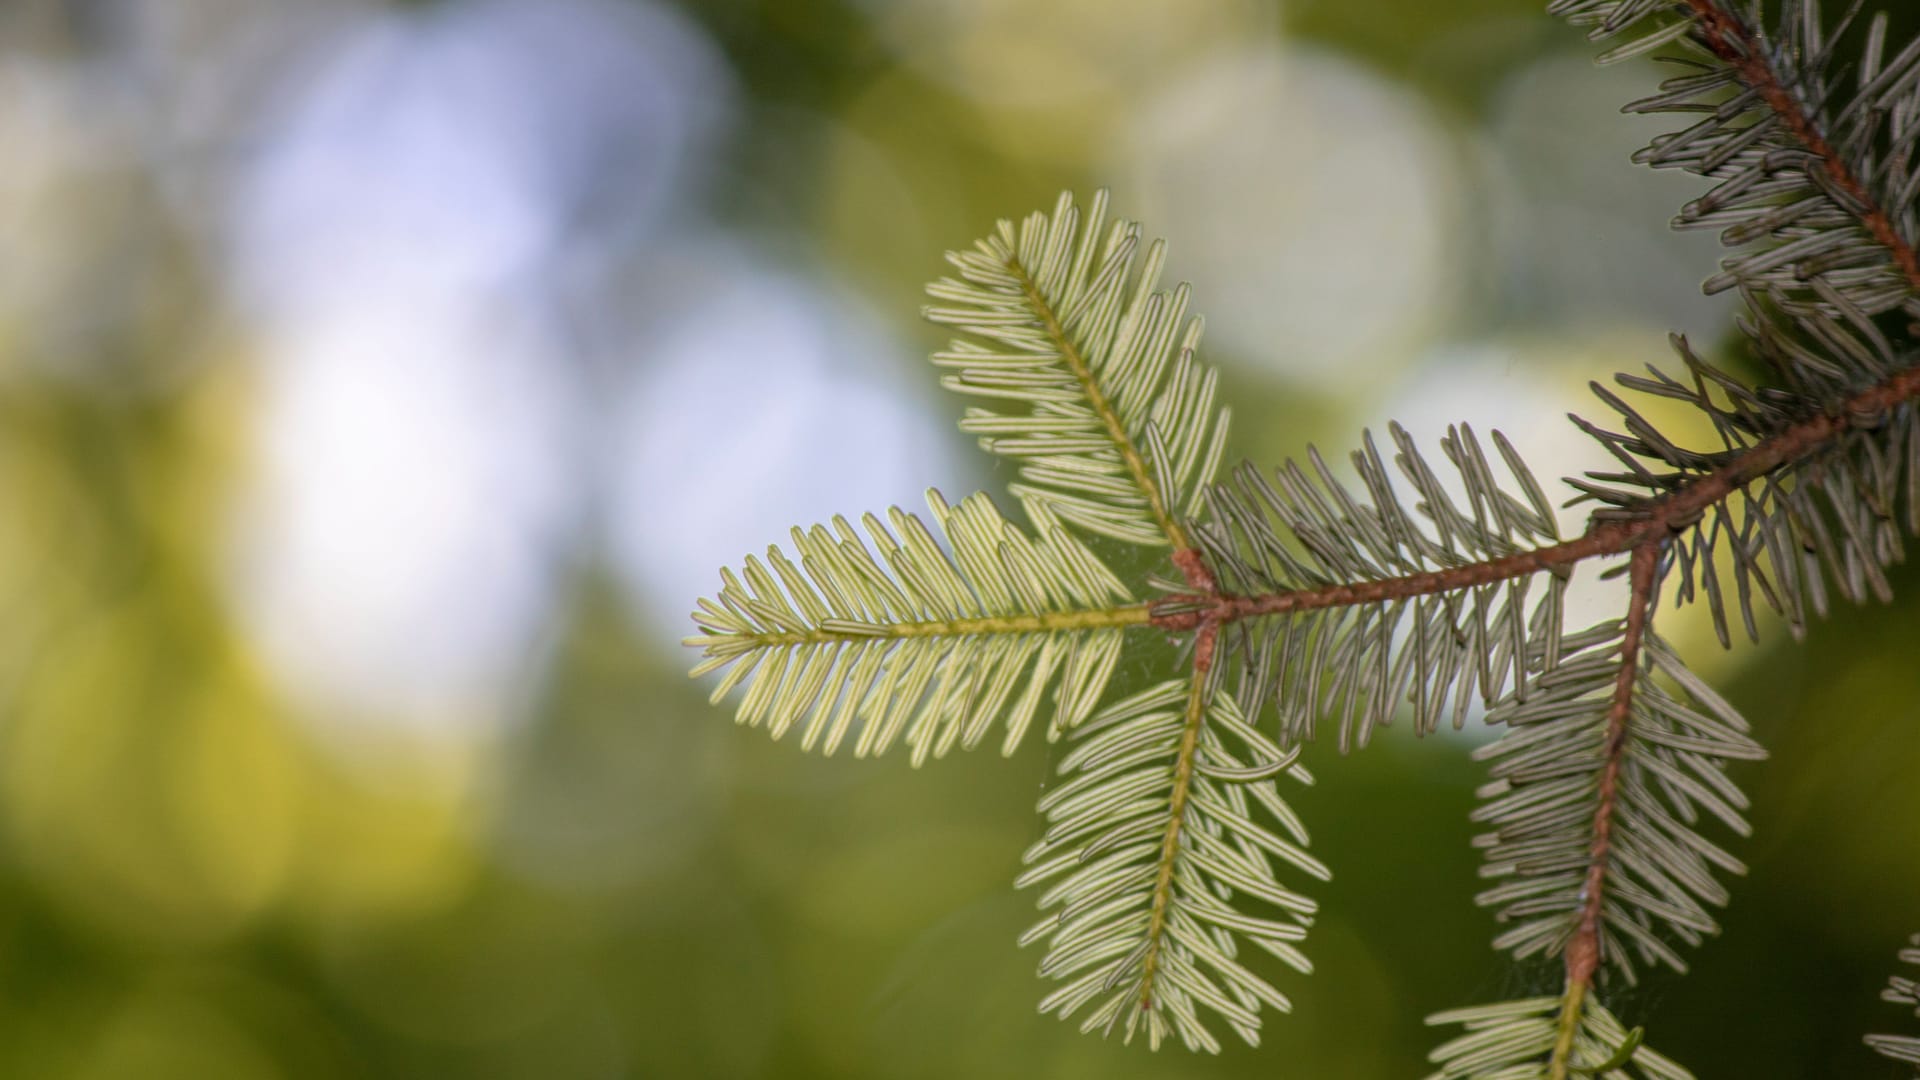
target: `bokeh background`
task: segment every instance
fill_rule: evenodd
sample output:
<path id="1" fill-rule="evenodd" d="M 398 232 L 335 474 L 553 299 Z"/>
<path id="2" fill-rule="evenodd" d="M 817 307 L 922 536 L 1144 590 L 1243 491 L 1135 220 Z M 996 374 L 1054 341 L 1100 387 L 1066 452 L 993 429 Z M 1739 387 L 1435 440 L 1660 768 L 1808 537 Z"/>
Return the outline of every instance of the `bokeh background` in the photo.
<path id="1" fill-rule="evenodd" d="M 803 522 L 999 486 L 1008 476 L 963 439 L 922 356 L 939 341 L 915 316 L 940 254 L 1070 188 L 1112 186 L 1119 209 L 1173 239 L 1172 272 L 1192 280 L 1236 417 L 1236 453 L 1272 463 L 1398 418 L 1429 440 L 1457 419 L 1506 430 L 1546 477 L 1601 463 L 1564 420 L 1592 378 L 1666 359 L 1668 330 L 1724 342 L 1731 309 L 1700 294 L 1714 241 L 1662 228 L 1694 184 L 1626 163 L 1654 127 L 1617 111 L 1657 76 L 1650 63 L 1597 70 L 1582 39 L 1525 0 L 439 0 L 0 0 L 0 1076 L 32 1078 L 610 1077 L 1405 1077 L 1419 1075 L 1429 1011 L 1553 986 L 1552 967 L 1514 973 L 1488 948 L 1492 920 L 1473 906 L 1472 731 L 1415 741 L 1404 730 L 1349 758 L 1315 748 L 1320 785 L 1297 800 L 1336 876 L 1309 948 L 1319 972 L 1281 980 L 1299 1009 L 1269 1023 L 1266 1045 L 1205 1059 L 1102 1042 L 1034 1013 L 1037 956 L 1014 947 L 1033 902 L 1009 888 L 1053 752 L 1036 739 L 1010 761 L 985 751 L 928 766 L 819 759 L 736 726 L 685 678 L 687 611 L 730 564 Z M 1773 626 L 1763 647 L 1720 653 L 1690 608 L 1662 622 L 1754 721 L 1774 760 L 1736 771 L 1754 795 L 1751 874 L 1691 978 L 1652 977 L 1620 1010 L 1704 1077 L 1898 1076 L 1858 1041 L 1902 1019 L 1875 994 L 1920 916 L 1920 625 L 1911 606 L 1847 610 L 1798 645 Z M 1603 614 L 1607 585 L 1589 584 L 1581 608 Z"/>

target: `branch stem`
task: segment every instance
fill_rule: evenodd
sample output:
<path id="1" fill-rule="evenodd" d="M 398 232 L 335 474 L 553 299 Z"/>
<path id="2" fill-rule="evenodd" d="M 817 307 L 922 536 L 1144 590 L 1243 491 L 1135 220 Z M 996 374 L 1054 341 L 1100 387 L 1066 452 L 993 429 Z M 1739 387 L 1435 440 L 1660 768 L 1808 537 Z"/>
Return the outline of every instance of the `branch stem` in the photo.
<path id="1" fill-rule="evenodd" d="M 1669 493 L 1644 505 L 1642 517 L 1596 522 L 1579 538 L 1476 563 L 1396 577 L 1253 595 L 1235 595 L 1206 590 L 1172 595 L 1152 604 L 1152 624 L 1166 630 L 1194 630 L 1209 619 L 1221 625 L 1252 617 L 1398 600 L 1473 587 L 1545 571 L 1564 573 L 1586 559 L 1617 554 L 1660 542 L 1692 524 L 1701 514 L 1734 492 L 1784 466 L 1815 454 L 1845 432 L 1876 427 L 1887 411 L 1920 396 L 1920 368 L 1908 368 L 1846 400 L 1837 410 L 1793 424 L 1732 458 L 1717 469 L 1682 484 Z"/>
<path id="2" fill-rule="evenodd" d="M 1614 816 L 1619 802 L 1619 776 L 1629 743 L 1633 702 L 1639 675 L 1639 656 L 1656 590 L 1659 543 L 1651 540 L 1635 548 L 1631 557 L 1629 606 L 1619 649 L 1619 668 L 1607 712 L 1602 766 L 1598 777 L 1587 872 L 1574 931 L 1565 950 L 1566 983 L 1555 1048 L 1549 1062 L 1549 1080 L 1566 1080 L 1583 1003 L 1601 961 L 1601 937 L 1608 872 L 1612 857 Z"/>
<path id="3" fill-rule="evenodd" d="M 1197 634 L 1183 731 L 1174 766 L 1174 782 L 1169 801 L 1168 821 L 1159 854 L 1146 936 L 1147 944 L 1142 963 L 1139 1002 L 1140 1010 L 1151 1011 L 1155 1008 L 1155 983 L 1166 932 L 1167 917 L 1174 885 L 1174 876 L 1181 847 L 1184 818 L 1195 773 L 1195 760 L 1199 739 L 1205 723 L 1208 698 L 1209 676 L 1219 624 L 1209 620 L 1203 623 Z"/>
<path id="4" fill-rule="evenodd" d="M 996 616 L 880 625 L 846 624 L 846 628 L 824 627 L 802 632 L 798 631 L 736 635 L 740 651 L 768 647 L 905 638 L 1018 634 L 1133 627 L 1152 623 L 1152 608 L 1148 603 L 1109 608 L 1046 612 L 1035 615 Z M 718 639 L 711 635 L 688 638 L 689 644 L 711 647 Z"/>
<path id="5" fill-rule="evenodd" d="M 1568 982 L 1556 1022 L 1556 1041 L 1551 1055 L 1549 1069 L 1549 1080 L 1566 1080 L 1570 1066 L 1575 1042 L 1579 1029 L 1583 1007 L 1589 984 Z"/>

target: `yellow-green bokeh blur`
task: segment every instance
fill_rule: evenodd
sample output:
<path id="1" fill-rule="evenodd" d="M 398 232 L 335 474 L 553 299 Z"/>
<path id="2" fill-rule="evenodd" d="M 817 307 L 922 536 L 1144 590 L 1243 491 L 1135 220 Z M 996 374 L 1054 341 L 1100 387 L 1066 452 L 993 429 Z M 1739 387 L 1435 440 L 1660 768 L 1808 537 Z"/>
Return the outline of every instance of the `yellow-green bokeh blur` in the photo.
<path id="1" fill-rule="evenodd" d="M 1399 419 L 1429 440 L 1455 420 L 1506 430 L 1544 476 L 1603 464 L 1561 415 L 1589 408 L 1585 382 L 1666 359 L 1670 329 L 1711 347 L 1731 333 L 1731 308 L 1699 294 L 1715 245 L 1663 228 L 1692 185 L 1627 163 L 1654 128 L 1617 111 L 1659 77 L 1650 63 L 1596 70 L 1580 37 L 1524 0 L 3 0 L 0 4 L 0 1077 L 65 1078 L 1405 1077 L 1419 1074 L 1431 1011 L 1550 987 L 1551 967 L 1516 972 L 1491 950 L 1469 842 L 1477 734 L 1387 738 L 1351 758 L 1310 750 L 1320 782 L 1298 806 L 1335 875 L 1310 941 L 1315 974 L 1282 979 L 1298 1010 L 1216 1059 L 1107 1043 L 1037 1014 L 1036 955 L 1015 948 L 1034 903 L 1010 887 L 1054 753 L 1037 739 L 1009 761 L 985 750 L 928 765 L 821 759 L 736 726 L 686 678 L 685 613 L 729 565 L 802 523 L 1002 485 L 1008 477 L 961 439 L 924 355 L 939 339 L 914 318 L 941 253 L 1072 188 L 1112 187 L 1117 208 L 1169 236 L 1235 410 L 1235 453 L 1271 463 Z M 1920 622 L 1904 600 L 1721 655 L 1691 608 L 1662 625 L 1753 720 L 1774 759 L 1739 770 L 1757 832 L 1734 848 L 1753 869 L 1690 978 L 1652 977 L 1615 1009 L 1703 1077 L 1881 1076 L 1858 1036 L 1901 1019 L 1874 999 L 1899 944 L 1920 925 Z M 1584 574 L 1575 617 L 1604 614 L 1613 586 Z"/>

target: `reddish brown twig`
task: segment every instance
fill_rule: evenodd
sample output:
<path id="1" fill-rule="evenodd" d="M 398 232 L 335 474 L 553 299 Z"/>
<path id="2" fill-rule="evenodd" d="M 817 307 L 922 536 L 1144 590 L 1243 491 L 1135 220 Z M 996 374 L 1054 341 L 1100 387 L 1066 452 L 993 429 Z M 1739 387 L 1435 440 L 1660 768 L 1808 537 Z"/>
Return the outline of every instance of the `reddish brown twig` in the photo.
<path id="1" fill-rule="evenodd" d="M 1172 631 L 1196 630 L 1210 621 L 1222 625 L 1250 617 L 1390 601 L 1463 589 L 1544 571 L 1563 571 L 1589 558 L 1611 555 L 1662 542 L 1699 519 L 1701 514 L 1736 491 L 1782 467 L 1811 456 L 1848 431 L 1877 425 L 1888 410 L 1920 396 L 1920 368 L 1907 369 L 1847 400 L 1837 411 L 1802 421 L 1753 446 L 1714 471 L 1701 476 L 1646 504 L 1643 516 L 1631 520 L 1596 523 L 1580 538 L 1477 563 L 1385 579 L 1245 596 L 1206 589 L 1170 596 L 1154 604 L 1153 626 Z"/>
<path id="2" fill-rule="evenodd" d="M 1584 1003 L 1602 959 L 1601 941 L 1608 870 L 1612 856 L 1614 819 L 1619 801 L 1619 776 L 1629 741 L 1634 698 L 1639 671 L 1639 656 L 1655 594 L 1659 545 L 1651 540 L 1632 550 L 1629 607 L 1619 647 L 1619 666 L 1607 712 L 1602 764 L 1597 783 L 1587 871 L 1580 894 L 1581 901 L 1572 933 L 1564 952 L 1566 978 L 1554 1047 L 1549 1062 L 1549 1080 L 1564 1080 L 1569 1075 Z"/>
<path id="3" fill-rule="evenodd" d="M 1613 819 L 1619 796 L 1618 779 L 1629 737 L 1633 701 L 1639 670 L 1639 655 L 1654 598 L 1659 548 L 1649 541 L 1634 550 L 1631 561 L 1629 607 L 1619 649 L 1619 668 L 1607 714 L 1602 767 L 1598 782 L 1588 871 L 1582 892 L 1583 900 L 1574 934 L 1565 951 L 1568 982 L 1583 985 L 1591 982 L 1601 958 L 1600 939 L 1607 869 L 1611 853 Z"/>

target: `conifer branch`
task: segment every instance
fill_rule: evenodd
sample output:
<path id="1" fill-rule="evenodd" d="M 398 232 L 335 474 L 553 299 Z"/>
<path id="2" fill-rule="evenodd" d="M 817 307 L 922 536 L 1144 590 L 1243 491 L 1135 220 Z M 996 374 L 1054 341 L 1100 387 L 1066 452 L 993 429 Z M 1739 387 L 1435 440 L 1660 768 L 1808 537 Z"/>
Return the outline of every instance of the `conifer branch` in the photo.
<path id="1" fill-rule="evenodd" d="M 1151 602 L 1152 624 L 1166 630 L 1194 630 L 1207 618 L 1226 624 L 1256 617 L 1387 602 L 1454 592 L 1543 572 L 1565 571 L 1588 559 L 1618 555 L 1649 543 L 1659 543 L 1698 523 L 1702 516 L 1740 490 L 1825 451 L 1847 434 L 1878 429 L 1891 411 L 1909 404 L 1920 394 L 1920 367 L 1907 367 L 1841 402 L 1831 410 L 1795 423 L 1705 472 L 1676 484 L 1666 494 L 1632 505 L 1629 513 L 1597 519 L 1579 538 L 1442 569 L 1313 587 L 1244 594 L 1176 593 Z"/>
<path id="2" fill-rule="evenodd" d="M 1724 761 L 1763 757 L 1738 715 L 1683 666 L 1649 629 L 1660 568 L 1660 547 L 1650 542 L 1633 551 L 1628 615 L 1569 638 L 1559 664 L 1541 675 L 1530 700 L 1506 699 L 1488 718 L 1509 731 L 1474 756 L 1496 762 L 1474 818 L 1495 828 L 1474 842 L 1487 853 L 1483 876 L 1507 880 L 1478 897 L 1510 925 L 1494 942 L 1517 956 L 1561 952 L 1565 974 L 1560 996 L 1435 1016 L 1430 1023 L 1467 1022 L 1473 1034 L 1435 1050 L 1434 1060 L 1448 1067 L 1442 1075 L 1563 1080 L 1580 1075 L 1629 1075 L 1620 1067 L 1630 1062 L 1646 1077 L 1686 1076 L 1684 1070 L 1640 1045 L 1636 1034 L 1622 1032 L 1599 999 L 1603 967 L 1630 982 L 1637 978 L 1633 960 L 1686 968 L 1670 938 L 1694 944 L 1718 929 L 1704 906 L 1728 899 L 1711 871 L 1743 872 L 1742 866 L 1695 827 L 1704 813 L 1745 835 L 1744 796 L 1723 776 Z"/>
<path id="3" fill-rule="evenodd" d="M 1750 830 L 1743 816 L 1746 798 L 1724 775 L 1727 761 L 1763 759 L 1765 752 L 1746 733 L 1746 722 L 1643 626 L 1636 658 L 1643 671 L 1633 677 L 1625 729 L 1612 722 L 1621 686 L 1627 620 L 1609 620 L 1568 639 L 1559 666 L 1543 674 L 1528 701 L 1507 699 L 1490 713 L 1488 722 L 1510 730 L 1474 756 L 1495 763 L 1474 818 L 1494 829 L 1474 841 L 1486 854 L 1483 876 L 1506 880 L 1477 898 L 1510 925 L 1494 942 L 1519 957 L 1566 952 L 1569 981 L 1589 980 L 1600 962 L 1631 983 L 1637 977 L 1634 959 L 1685 970 L 1685 962 L 1668 938 L 1694 945 L 1718 930 L 1705 905 L 1723 905 L 1729 896 L 1712 872 L 1744 873 L 1742 864 L 1700 833 L 1703 815 L 1744 837 Z"/>
<path id="4" fill-rule="evenodd" d="M 1875 240 L 1887 249 L 1913 293 L 1920 296 L 1920 257 L 1842 154 L 1829 141 L 1811 110 L 1789 88 L 1771 63 L 1765 42 L 1736 14 L 1715 0 L 1686 0 L 1689 10 L 1698 27 L 1699 40 L 1718 58 L 1738 71 L 1742 82 L 1755 91 L 1801 145 L 1818 160 L 1834 190 L 1845 197 L 1840 202 L 1858 216 Z M 1818 7 L 1807 7 L 1808 19 L 1818 24 Z"/>
<path id="5" fill-rule="evenodd" d="M 1558 1025 L 1559 1032 L 1549 1063 L 1549 1080 L 1566 1080 L 1585 1000 L 1600 962 L 1602 920 L 1609 883 L 1608 872 L 1612 856 L 1614 818 L 1620 794 L 1620 768 L 1629 742 L 1630 722 L 1640 668 L 1639 653 L 1655 593 L 1659 550 L 1657 542 L 1647 542 L 1634 549 L 1631 560 L 1628 612 L 1619 647 L 1619 669 L 1607 714 L 1600 774 L 1591 828 L 1592 842 L 1580 909 L 1572 938 L 1565 950 L 1566 984 Z"/>
<path id="6" fill-rule="evenodd" d="M 1856 311 L 1870 316 L 1900 308 L 1920 317 L 1920 262 L 1914 255 L 1920 220 L 1915 217 L 1917 117 L 1920 50 L 1910 47 L 1890 59 L 1883 56 L 1887 23 L 1883 14 L 1871 20 L 1851 97 L 1840 84 L 1836 47 L 1858 13 L 1857 3 L 1831 28 L 1824 25 L 1818 0 L 1795 0 L 1782 6 L 1773 32 L 1760 25 L 1758 4 L 1749 18 L 1721 0 L 1656 3 L 1645 0 L 1555 0 L 1549 9 L 1591 29 L 1592 39 L 1628 38 L 1601 58 L 1604 62 L 1679 43 L 1705 59 L 1670 57 L 1688 72 L 1663 84 L 1659 94 L 1628 106 L 1630 112 L 1690 114 L 1686 129 L 1657 138 L 1635 158 L 1656 168 L 1678 167 L 1715 180 L 1715 189 L 1683 208 L 1675 227 L 1720 229 L 1727 246 L 1742 249 L 1706 287 L 1712 293 L 1736 287 L 1793 315 L 1805 332 L 1831 349 L 1834 334 L 1870 338 L 1849 325 Z"/>
<path id="7" fill-rule="evenodd" d="M 802 746 L 832 752 L 859 723 L 856 755 L 880 754 L 903 736 L 917 764 L 957 746 L 974 747 L 997 719 L 1006 723 L 1003 751 L 1011 754 L 1031 725 L 1049 688 L 1055 701 L 1052 735 L 1091 714 L 1118 659 L 1122 630 L 1148 625 L 1150 613 L 1097 557 L 1039 507 L 1030 507 L 1040 534 L 1032 539 L 1001 517 L 986 495 L 974 495 L 954 508 L 930 490 L 928 503 L 952 550 L 944 552 L 918 518 L 894 509 L 889 527 L 868 514 L 863 524 L 881 556 L 878 560 L 846 520 L 791 533 L 800 562 L 796 567 L 776 546 L 768 549 L 766 563 L 749 556 L 740 579 L 727 569 L 716 601 L 703 599 L 693 617 L 703 632 L 685 641 L 707 655 L 691 674 L 727 670 L 712 696 L 716 703 L 744 682 L 739 721 L 767 726 L 776 739 L 802 720 Z"/>
<path id="8" fill-rule="evenodd" d="M 1560 1036 L 1558 1019 L 1564 1004 L 1561 997 L 1548 996 L 1452 1010 L 1434 1015 L 1427 1022 L 1433 1025 L 1462 1025 L 1466 1032 L 1435 1049 L 1428 1058 L 1441 1069 L 1425 1078 L 1431 1080 L 1547 1080 L 1545 1059 Z M 1691 1072 L 1640 1042 L 1641 1029 L 1627 1030 L 1603 1005 L 1591 999 L 1584 1003 L 1569 1057 L 1568 1072 L 1612 1080 L 1694 1080 Z"/>
<path id="9" fill-rule="evenodd" d="M 1167 821 L 1158 858 L 1147 928 L 1139 994 L 1140 1009 L 1150 1011 L 1156 1007 L 1156 979 L 1165 942 L 1169 908 L 1173 898 L 1173 877 L 1179 861 L 1187 805 L 1194 776 L 1195 758 L 1208 707 L 1210 656 L 1218 625 L 1208 624 L 1199 631 L 1180 741 L 1173 765 L 1173 783 L 1168 802 Z"/>
<path id="10" fill-rule="evenodd" d="M 1273 784 L 1280 775 L 1311 783 L 1295 751 L 1283 751 L 1248 722 L 1228 695 L 1216 693 L 1208 672 L 1197 670 L 1103 709 L 1073 732 L 1075 744 L 1058 766 L 1063 782 L 1040 799 L 1047 831 L 1026 854 L 1019 887 L 1046 886 L 1039 903 L 1050 912 L 1020 939 L 1048 943 L 1040 974 L 1063 981 L 1040 1008 L 1066 1017 L 1087 1007 L 1081 1030 L 1120 1031 L 1127 1040 L 1143 1028 L 1152 1046 L 1173 1034 L 1190 1048 L 1217 1051 L 1221 1045 L 1197 1014 L 1204 1006 L 1249 1044 L 1258 1044 L 1261 1006 L 1289 1011 L 1289 999 L 1238 959 L 1242 946 L 1251 946 L 1304 973 L 1313 967 L 1298 947 L 1318 906 L 1279 882 L 1276 863 L 1325 881 L 1329 870 L 1306 851 L 1307 831 Z"/>
<path id="11" fill-rule="evenodd" d="M 1082 390 L 1088 407 L 1099 421 L 1125 467 L 1127 474 L 1145 501 L 1154 521 L 1175 549 L 1181 552 L 1190 548 L 1185 532 L 1169 511 L 1163 495 L 1113 405 L 1108 399 L 1085 358 L 1060 323 L 1058 314 L 1017 252 L 1007 257 L 1006 268 L 1017 282 L 1031 312 L 1044 329 L 1047 338 Z"/>
<path id="12" fill-rule="evenodd" d="M 894 623 L 859 624 L 840 620 L 823 620 L 818 627 L 802 631 L 747 632 L 737 635 L 737 647 L 745 650 L 802 645 L 832 645 L 908 638 L 988 636 L 1134 627 L 1152 623 L 1151 607 L 1146 604 L 1131 604 L 1112 607 L 1031 614 Z M 710 644 L 705 638 L 692 637 L 686 643 L 704 647 Z M 716 613 L 709 609 L 703 615 L 711 619 Z"/>
<path id="13" fill-rule="evenodd" d="M 1081 528 L 1129 543 L 1187 551 L 1191 546 L 1185 525 L 1224 453 L 1229 411 L 1216 405 L 1217 374 L 1196 359 L 1203 323 L 1187 316 L 1189 286 L 1156 292 L 1166 245 L 1154 241 L 1136 268 L 1141 245 L 1140 226 L 1123 220 L 1107 225 L 1107 192 L 1099 191 L 1083 217 L 1069 194 L 1062 194 L 1051 215 L 1033 213 L 1017 228 L 1008 220 L 969 251 L 948 253 L 959 277 L 937 280 L 927 291 L 939 304 L 925 308 L 924 316 L 963 335 L 932 361 L 949 372 L 942 385 L 988 403 L 966 409 L 960 428 L 980 437 L 983 448 L 1019 461 L 1021 481 L 1009 488 L 1015 496 Z"/>
<path id="14" fill-rule="evenodd" d="M 1739 289 L 1749 304 L 1741 324 L 1776 383 L 1758 387 L 1708 365 L 1677 340 L 1685 372 L 1617 377 L 1628 390 L 1687 403 L 1713 426 L 1718 448 L 1679 446 L 1620 394 L 1594 386 L 1622 430 L 1575 418 L 1621 465 L 1568 482 L 1597 507 L 1580 537 L 1562 540 L 1539 484 L 1496 432 L 1505 481 L 1468 428 L 1451 429 L 1441 444 L 1459 483 L 1445 486 L 1397 426 L 1394 477 L 1369 438 L 1352 458 L 1360 486 L 1339 483 L 1317 453 L 1268 475 L 1246 466 L 1214 484 L 1227 427 L 1182 286 L 1155 292 L 1165 250 L 1124 220 L 1107 226 L 1104 191 L 1082 217 L 1070 197 L 955 254 L 926 315 L 961 335 L 935 358 L 947 387 L 976 398 L 961 427 L 1019 465 L 1018 497 L 1039 532 L 1029 539 L 977 497 L 952 514 L 935 502 L 952 554 L 897 512 L 883 572 L 846 526 L 796 535 L 801 569 L 771 553 L 702 607 L 704 670 L 731 667 L 719 693 L 752 675 L 740 717 L 834 746 L 858 720 L 862 754 L 903 736 L 920 758 L 975 741 L 1004 714 L 1010 752 L 1050 688 L 1057 705 L 1049 734 L 1073 733 L 1020 885 L 1043 885 L 1044 918 L 1022 940 L 1048 942 L 1041 973 L 1062 981 L 1041 1009 L 1084 1016 L 1081 1026 L 1218 1050 L 1202 1009 L 1253 1043 L 1263 1005 L 1286 1010 L 1287 998 L 1235 958 L 1250 943 L 1299 970 L 1313 903 L 1277 882 L 1276 862 L 1325 878 L 1275 784 L 1321 719 L 1337 721 L 1343 750 L 1411 704 L 1416 730 L 1431 730 L 1450 705 L 1456 727 L 1477 695 L 1507 733 L 1475 756 L 1494 763 L 1477 812 L 1503 950 L 1563 958 L 1562 994 L 1439 1015 L 1467 1029 L 1431 1055 L 1443 1078 L 1689 1080 L 1607 1012 L 1603 991 L 1644 963 L 1686 968 L 1677 948 L 1718 931 L 1707 909 L 1728 899 L 1714 872 L 1745 869 L 1696 827 L 1708 816 L 1743 836 L 1745 798 L 1723 773 L 1726 762 L 1764 757 L 1738 716 L 1652 633 L 1649 619 L 1664 580 L 1680 603 L 1704 599 L 1724 643 L 1733 601 L 1754 637 L 1756 596 L 1799 625 L 1828 595 L 1884 595 L 1905 534 L 1920 532 L 1920 380 L 1912 335 L 1882 315 L 1920 315 L 1920 42 L 1885 59 L 1885 17 L 1873 21 L 1851 99 L 1836 84 L 1833 40 L 1812 0 L 1784 4 L 1777 39 L 1720 0 L 1555 0 L 1550 8 L 1604 38 L 1632 33 L 1605 61 L 1677 45 L 1700 58 L 1630 111 L 1690 114 L 1687 128 L 1655 139 L 1636 160 L 1698 173 L 1716 186 L 1681 210 L 1676 228 L 1718 228 L 1731 253 L 1706 290 Z M 1192 648 L 1185 676 L 1100 708 L 1125 628 L 1143 626 L 1181 637 Z M 1629 554 L 1629 611 L 1579 634 L 1563 634 L 1561 592 L 1578 563 Z M 1061 524 L 1126 543 L 1169 549 L 1179 582 L 1139 602 Z M 1715 565 L 1719 543 L 1732 553 L 1731 600 Z M 1255 728 L 1267 701 L 1281 714 L 1277 738 Z"/>
<path id="15" fill-rule="evenodd" d="M 1194 536 L 1218 585 L 1204 593 L 1179 593 L 1155 605 L 1155 622 L 1163 627 L 1217 625 L 1233 628 L 1228 656 L 1241 709 L 1255 713 L 1270 699 L 1279 706 L 1283 741 L 1311 737 L 1321 716 L 1338 719 L 1341 747 L 1366 743 L 1373 730 L 1389 721 L 1403 698 L 1415 702 L 1415 728 L 1430 731 L 1450 704 L 1458 726 L 1472 691 L 1491 703 L 1509 683 L 1524 688 L 1528 642 L 1557 637 L 1563 575 L 1552 575 L 1542 596 L 1526 580 L 1459 585 L 1442 569 L 1444 587 L 1416 595 L 1368 601 L 1367 586 L 1424 566 L 1464 569 L 1526 550 L 1530 543 L 1556 537 L 1552 508 L 1516 453 L 1496 431 L 1493 439 L 1513 478 L 1503 489 L 1471 428 L 1452 428 L 1441 445 L 1467 495 L 1456 501 L 1404 430 L 1393 424 L 1394 465 L 1419 498 L 1411 505 L 1401 497 L 1371 436 L 1352 457 L 1363 491 L 1348 491 L 1313 449 L 1307 467 L 1292 463 L 1270 476 L 1245 465 L 1211 491 Z M 1263 610 L 1259 597 L 1284 598 L 1275 610 Z M 1303 599 L 1329 601 L 1292 609 L 1288 602 Z M 1404 630 L 1410 646 L 1395 644 Z"/>

